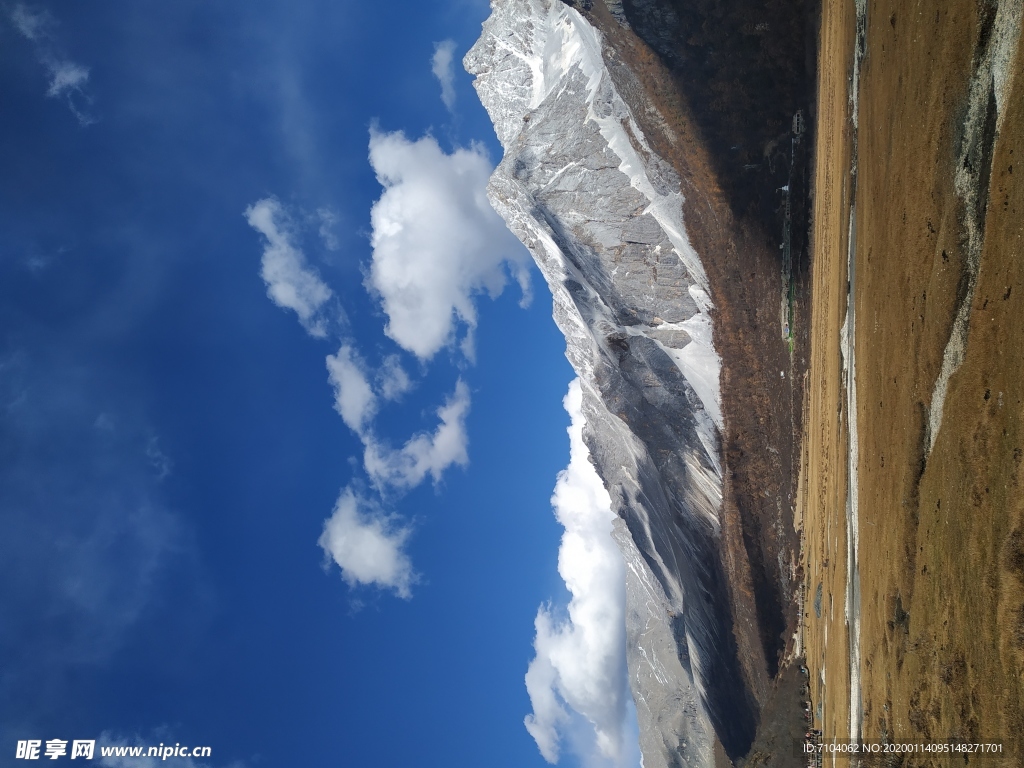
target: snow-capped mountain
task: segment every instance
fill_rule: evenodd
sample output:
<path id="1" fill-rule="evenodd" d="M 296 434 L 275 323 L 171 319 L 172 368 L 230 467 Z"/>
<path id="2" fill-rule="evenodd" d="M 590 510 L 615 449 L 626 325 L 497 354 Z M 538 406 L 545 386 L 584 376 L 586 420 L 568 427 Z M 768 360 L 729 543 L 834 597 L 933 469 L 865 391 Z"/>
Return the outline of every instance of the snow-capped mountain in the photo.
<path id="1" fill-rule="evenodd" d="M 493 0 L 492 14 L 464 61 L 505 151 L 488 187 L 492 204 L 532 253 L 554 295 L 554 319 L 567 339 L 567 356 L 582 381 L 586 442 L 618 517 L 614 533 L 627 565 L 627 664 L 639 725 L 644 766 L 714 765 L 715 742 L 750 744 L 755 717 L 738 659 L 720 545 L 723 490 L 720 443 L 723 422 L 719 382 L 721 363 L 712 340 L 713 295 L 701 257 L 687 235 L 682 187 L 676 171 L 652 150 L 623 91 L 635 84 L 630 73 L 583 14 L 557 0 Z"/>

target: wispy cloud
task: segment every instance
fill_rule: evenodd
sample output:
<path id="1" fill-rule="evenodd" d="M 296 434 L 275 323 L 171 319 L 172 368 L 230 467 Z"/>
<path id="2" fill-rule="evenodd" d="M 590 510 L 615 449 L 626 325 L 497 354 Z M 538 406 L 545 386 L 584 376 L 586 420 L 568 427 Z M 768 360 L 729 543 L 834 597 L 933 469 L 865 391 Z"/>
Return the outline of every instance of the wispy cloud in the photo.
<path id="1" fill-rule="evenodd" d="M 63 99 L 81 126 L 89 126 L 98 120 L 89 112 L 94 98 L 85 90 L 89 77 L 89 69 L 72 61 L 44 58 L 43 63 L 49 71 L 51 79 L 46 96 Z"/>
<path id="2" fill-rule="evenodd" d="M 73 92 L 80 92 L 89 79 L 89 70 L 84 66 L 68 61 L 57 61 L 51 65 L 51 81 L 47 93 L 49 97 L 66 97 Z"/>
<path id="3" fill-rule="evenodd" d="M 468 466 L 468 440 L 465 423 L 470 407 L 471 399 L 468 386 L 459 378 L 452 396 L 437 411 L 439 424 L 433 433 L 421 433 L 414 436 L 399 449 L 393 449 L 371 437 L 365 438 L 364 466 L 372 481 L 380 488 L 388 487 L 405 490 L 418 486 L 429 475 L 435 483 L 439 483 L 445 471 L 453 465 Z"/>
<path id="4" fill-rule="evenodd" d="M 364 435 L 377 411 L 377 397 L 370 384 L 364 363 L 358 358 L 357 354 L 349 344 L 344 344 L 335 355 L 326 358 L 330 381 L 334 389 L 335 397 L 335 408 L 347 426 L 358 435 Z"/>
<path id="5" fill-rule="evenodd" d="M 370 161 L 384 190 L 371 212 L 373 254 L 367 285 L 379 296 L 388 319 L 385 333 L 403 348 L 426 361 L 455 339 L 457 321 L 466 325 L 471 333 L 478 320 L 473 296 L 483 291 L 496 298 L 506 286 L 506 264 L 527 293 L 529 285 L 528 255 L 489 204 L 485 191 L 492 167 L 482 148 L 458 149 L 447 155 L 432 136 L 410 141 L 402 132 L 384 133 L 373 130 L 370 139 Z M 471 356 L 471 343 L 463 347 Z"/>
<path id="6" fill-rule="evenodd" d="M 90 112 L 93 100 L 87 89 L 89 78 L 89 68 L 68 59 L 57 42 L 55 32 L 58 23 L 47 10 L 34 8 L 20 3 L 13 6 L 8 12 L 8 17 L 20 34 L 35 45 L 37 58 L 47 71 L 50 81 L 46 93 L 48 97 L 62 99 L 83 127 L 96 122 L 96 118 Z"/>
<path id="7" fill-rule="evenodd" d="M 385 358 L 376 376 L 376 383 L 381 396 L 385 399 L 391 401 L 396 401 L 413 388 L 412 380 L 401 364 L 399 356 L 392 354 Z"/>
<path id="8" fill-rule="evenodd" d="M 146 444 L 145 454 L 151 466 L 156 473 L 158 480 L 163 480 L 171 474 L 173 467 L 173 462 L 161 449 L 159 445 L 159 439 L 155 436 L 151 436 Z"/>
<path id="9" fill-rule="evenodd" d="M 455 47 L 455 41 L 448 39 L 436 44 L 432 60 L 432 72 L 441 85 L 441 98 L 447 109 L 453 111 L 456 98 L 454 87 L 454 78 L 453 63 Z"/>
<path id="10" fill-rule="evenodd" d="M 0 582 L 18 587 L 0 592 L 0 655 L 11 661 L 0 681 L 0 696 L 7 702 L 17 701 L 26 718 L 41 718 L 65 686 L 68 669 L 107 665 L 138 629 L 139 621 L 150 612 L 175 609 L 185 600 L 200 626 L 207 610 L 188 526 L 169 506 L 159 479 L 166 457 L 151 438 L 152 431 L 133 405 L 130 392 L 77 358 L 51 339 L 42 358 L 23 351 L 0 358 L 0 482 L 0 507 L 4 515 L 4 535 L 0 539 Z"/>
<path id="11" fill-rule="evenodd" d="M 9 12 L 9 16 L 18 31 L 27 39 L 34 42 L 49 37 L 52 29 L 55 25 L 53 17 L 44 9 L 34 9 L 20 3 L 13 6 Z"/>
<path id="12" fill-rule="evenodd" d="M 338 215 L 329 208 L 321 207 L 316 212 L 319 223 L 318 232 L 325 248 L 331 251 L 339 251 L 340 245 L 334 230 L 338 222 Z"/>
<path id="13" fill-rule="evenodd" d="M 560 474 L 551 500 L 557 519 L 565 528 L 559 551 L 559 571 L 572 597 L 562 618 L 551 605 L 541 606 L 536 618 L 535 656 L 525 677 L 533 711 L 524 722 L 547 762 L 557 763 L 565 739 L 587 766 L 625 766 L 624 732 L 627 726 L 627 685 L 625 663 L 625 573 L 623 559 L 611 536 L 614 517 L 609 496 L 591 461 L 583 436 L 582 388 L 578 379 L 572 382 L 563 404 L 570 416 L 570 462 Z"/>
<path id="14" fill-rule="evenodd" d="M 468 462 L 468 440 L 465 423 L 470 408 L 471 398 L 468 386 L 460 378 L 451 397 L 435 412 L 440 422 L 432 433 L 422 432 L 413 436 L 399 449 L 392 448 L 374 433 L 372 421 L 377 412 L 379 399 L 370 382 L 372 375 L 366 365 L 348 343 L 342 345 L 337 354 L 327 357 L 326 362 L 335 398 L 335 408 L 345 423 L 362 441 L 364 448 L 364 467 L 373 484 L 381 491 L 391 490 L 406 491 L 418 486 L 429 476 L 439 484 L 445 471 L 452 465 L 466 466 Z M 382 387 L 381 395 L 393 400 L 399 388 L 409 386 L 407 377 L 395 357 L 387 359 L 376 377 Z"/>
<path id="15" fill-rule="evenodd" d="M 318 543 L 328 558 L 339 566 L 343 577 L 350 587 L 369 586 L 390 590 L 406 600 L 411 597 L 411 587 L 417 578 L 404 548 L 411 531 L 394 516 L 387 514 L 376 501 L 362 497 L 349 487 L 342 492 L 337 501 L 332 516 L 326 521 Z"/>
<path id="16" fill-rule="evenodd" d="M 291 221 L 280 203 L 275 198 L 265 198 L 248 207 L 245 212 L 246 221 L 265 237 L 265 243 L 261 263 L 261 276 L 267 286 L 267 294 L 278 307 L 295 311 L 300 322 L 310 335 L 320 338 L 326 337 L 327 321 L 323 309 L 334 293 L 320 278 L 316 270 L 309 266 L 301 249 L 294 244 Z"/>

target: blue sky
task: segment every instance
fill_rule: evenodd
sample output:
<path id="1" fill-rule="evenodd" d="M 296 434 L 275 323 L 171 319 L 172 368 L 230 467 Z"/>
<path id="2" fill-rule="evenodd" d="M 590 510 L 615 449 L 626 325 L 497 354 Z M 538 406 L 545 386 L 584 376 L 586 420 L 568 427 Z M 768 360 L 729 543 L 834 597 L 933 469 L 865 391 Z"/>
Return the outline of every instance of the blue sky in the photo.
<path id="1" fill-rule="evenodd" d="M 556 569 L 560 534 L 549 503 L 556 477 L 569 460 L 568 418 L 561 402 L 571 378 L 547 291 L 522 248 L 475 206 L 470 182 L 500 159 L 500 147 L 459 63 L 489 11 L 485 3 L 182 2 L 4 4 L 0 27 L 0 86 L 5 99 L 0 151 L 0 508 L 6 531 L 0 542 L 0 736 L 0 765 L 7 765 L 17 739 L 84 738 L 211 745 L 212 766 L 525 766 L 546 764 L 522 722 L 532 705 L 524 684 L 539 604 L 567 599 Z M 451 192 L 452 217 L 408 218 L 409 200 L 445 201 Z M 411 242 L 433 260 L 422 276 L 408 259 Z M 454 54 L 452 88 L 444 92 L 431 64 L 443 77 L 446 51 Z M 352 549 L 353 531 L 383 554 L 371 559 Z M 341 539 L 323 534 L 334 511 Z"/>

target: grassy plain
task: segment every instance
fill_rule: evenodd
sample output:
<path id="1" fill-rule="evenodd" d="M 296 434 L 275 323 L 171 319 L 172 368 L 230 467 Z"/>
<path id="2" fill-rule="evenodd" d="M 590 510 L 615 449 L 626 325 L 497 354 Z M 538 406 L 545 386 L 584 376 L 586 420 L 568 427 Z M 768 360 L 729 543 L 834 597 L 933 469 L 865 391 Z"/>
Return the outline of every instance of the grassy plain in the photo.
<path id="1" fill-rule="evenodd" d="M 848 436 L 840 335 L 847 309 L 847 268 L 853 139 L 848 83 L 854 60 L 856 17 L 852 3 L 827 0 L 823 3 L 820 37 L 812 237 L 811 336 L 796 524 L 803 529 L 805 580 L 803 607 L 804 647 L 816 724 L 831 738 L 849 738 L 850 667 L 845 602 L 848 544 L 846 518 L 848 461 Z"/>
<path id="2" fill-rule="evenodd" d="M 872 2 L 866 6 L 865 54 L 860 72 L 858 123 L 854 132 L 849 98 L 857 29 L 852 2 L 823 2 L 813 236 L 812 341 L 800 500 L 806 561 L 805 641 L 814 702 L 826 738 L 846 738 L 850 728 L 849 626 L 845 616 L 849 439 L 839 337 L 846 310 L 848 237 L 855 231 L 853 281 L 857 435 L 856 474 L 860 615 L 861 734 L 864 739 L 899 742 L 1000 741 L 1004 757 L 983 759 L 985 765 L 1024 765 L 1024 499 L 1019 485 L 1024 441 L 1024 195 L 1020 180 L 1024 142 L 1024 78 L 1011 76 L 1024 69 L 1020 48 L 1007 68 L 1011 78 L 998 105 L 989 103 L 978 154 L 965 151 L 972 75 L 993 32 L 994 5 L 962 1 Z M 962 361 L 949 378 L 940 427 L 929 432 L 929 417 L 946 346 L 962 306 L 968 319 Z M 977 759 L 919 754 L 877 764 L 924 765 L 973 764 Z M 957 171 L 966 168 L 976 181 L 977 200 L 956 187 Z M 821 619 L 813 608 L 817 584 L 822 583 Z M 851 200 L 856 200 L 855 228 L 847 227 Z"/>

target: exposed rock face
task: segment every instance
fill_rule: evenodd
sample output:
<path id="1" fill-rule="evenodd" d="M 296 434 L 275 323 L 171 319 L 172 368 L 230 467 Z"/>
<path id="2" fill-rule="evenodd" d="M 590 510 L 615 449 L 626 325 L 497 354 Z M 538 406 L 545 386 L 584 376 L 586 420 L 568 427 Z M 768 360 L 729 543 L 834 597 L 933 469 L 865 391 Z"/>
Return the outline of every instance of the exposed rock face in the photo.
<path id="1" fill-rule="evenodd" d="M 578 11 L 556 0 L 494 0 L 493 13 L 465 61 L 506 153 L 489 187 L 493 205 L 533 254 L 554 296 L 555 320 L 567 338 L 567 356 L 583 382 L 586 442 L 620 519 L 615 534 L 627 564 L 627 663 L 639 724 L 645 768 L 714 764 L 716 741 L 731 758 L 745 754 L 753 739 L 758 717 L 756 701 L 737 651 L 733 608 L 721 552 L 722 502 L 720 360 L 712 342 L 712 295 L 701 257 L 691 246 L 684 223 L 680 180 L 674 169 L 652 151 L 621 88 L 629 83 L 628 72 L 613 77 L 605 59 L 613 59 L 599 33 Z"/>

